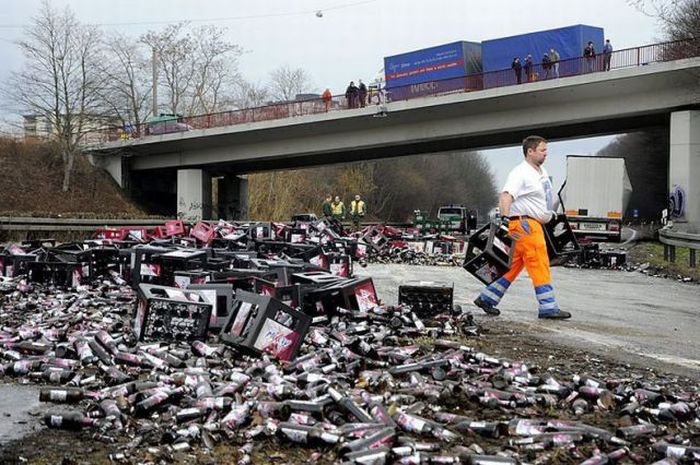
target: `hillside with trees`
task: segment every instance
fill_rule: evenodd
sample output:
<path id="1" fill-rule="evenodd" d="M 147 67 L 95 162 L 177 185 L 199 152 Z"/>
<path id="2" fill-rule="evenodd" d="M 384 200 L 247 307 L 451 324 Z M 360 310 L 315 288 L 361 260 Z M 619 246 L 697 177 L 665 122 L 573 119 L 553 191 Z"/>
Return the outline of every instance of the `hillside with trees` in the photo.
<path id="1" fill-rule="evenodd" d="M 295 213 L 306 212 L 320 213 L 321 202 L 327 194 L 338 195 L 347 205 L 355 194 L 362 195 L 368 206 L 368 218 L 381 221 L 402 222 L 408 221 L 417 208 L 434 214 L 439 206 L 451 203 L 462 204 L 483 214 L 496 204 L 496 190 L 493 176 L 488 163 L 480 153 L 450 153 L 445 154 L 432 154 L 280 172 L 257 173 L 249 176 L 249 214 L 252 219 L 287 220 Z"/>

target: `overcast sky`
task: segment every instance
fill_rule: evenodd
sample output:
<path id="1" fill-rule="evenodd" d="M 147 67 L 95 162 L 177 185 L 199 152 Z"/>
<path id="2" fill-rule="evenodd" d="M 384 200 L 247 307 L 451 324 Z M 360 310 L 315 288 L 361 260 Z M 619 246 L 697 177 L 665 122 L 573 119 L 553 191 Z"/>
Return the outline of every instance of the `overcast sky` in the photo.
<path id="1" fill-rule="evenodd" d="M 312 78 L 316 91 L 328 87 L 336 94 L 343 93 L 348 81 L 358 79 L 371 80 L 383 67 L 383 57 L 415 49 L 461 40 L 477 41 L 576 24 L 584 24 L 602 27 L 616 49 L 633 47 L 658 41 L 661 33 L 655 20 L 630 7 L 625 0 L 597 0 L 575 1 L 549 0 L 364 0 L 119 0 L 50 0 L 58 8 L 69 5 L 80 21 L 102 25 L 105 31 L 119 31 L 135 38 L 148 30 L 160 29 L 168 22 L 188 20 L 196 24 L 215 24 L 228 27 L 230 39 L 244 48 L 246 52 L 240 59 L 240 71 L 248 80 L 264 82 L 271 70 L 284 64 L 305 69 Z M 13 42 L 21 38 L 24 29 L 41 4 L 41 0 L 2 0 L 0 22 L 0 81 L 5 82 L 10 71 L 20 68 L 22 58 Z M 592 153 L 607 143 L 610 137 L 551 144 L 548 166 L 557 184 L 564 176 L 564 156 L 568 153 Z M 507 169 L 522 158 L 518 148 L 487 151 L 499 185 L 504 181 Z M 11 109 L 9 103 L 0 101 L 0 107 L 5 115 Z M 322 17 L 316 16 L 315 11 L 322 11 Z"/>

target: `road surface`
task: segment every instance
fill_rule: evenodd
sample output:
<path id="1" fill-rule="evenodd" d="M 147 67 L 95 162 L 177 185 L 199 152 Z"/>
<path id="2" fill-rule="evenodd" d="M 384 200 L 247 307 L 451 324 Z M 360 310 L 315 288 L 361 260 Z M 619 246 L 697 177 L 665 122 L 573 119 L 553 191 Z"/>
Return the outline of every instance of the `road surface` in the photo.
<path id="1" fill-rule="evenodd" d="M 554 289 L 561 308 L 572 312 L 573 318 L 567 321 L 538 320 L 534 290 L 525 270 L 510 288 L 500 305 L 502 321 L 509 321 L 519 328 L 538 337 L 584 350 L 607 354 L 620 360 L 653 365 L 669 371 L 700 378 L 700 286 L 647 276 L 641 273 L 609 270 L 591 270 L 557 267 L 552 269 Z M 379 298 L 387 304 L 397 303 L 398 286 L 409 281 L 438 281 L 454 283 L 455 302 L 470 310 L 479 318 L 490 318 L 471 303 L 482 287 L 478 281 L 460 267 L 430 267 L 403 265 L 370 265 L 365 268 L 355 267 L 357 276 L 371 276 L 374 280 Z"/>

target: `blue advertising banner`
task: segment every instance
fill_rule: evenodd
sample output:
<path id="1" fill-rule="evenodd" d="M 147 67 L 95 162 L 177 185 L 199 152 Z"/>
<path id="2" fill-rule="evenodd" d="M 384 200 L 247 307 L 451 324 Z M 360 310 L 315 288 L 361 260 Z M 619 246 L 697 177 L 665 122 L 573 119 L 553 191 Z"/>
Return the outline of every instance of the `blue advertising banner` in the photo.
<path id="1" fill-rule="evenodd" d="M 480 45 L 462 41 L 447 44 L 384 58 L 386 85 L 388 89 L 397 87 L 455 78 L 462 77 L 469 73 L 480 72 L 481 68 L 481 54 Z"/>

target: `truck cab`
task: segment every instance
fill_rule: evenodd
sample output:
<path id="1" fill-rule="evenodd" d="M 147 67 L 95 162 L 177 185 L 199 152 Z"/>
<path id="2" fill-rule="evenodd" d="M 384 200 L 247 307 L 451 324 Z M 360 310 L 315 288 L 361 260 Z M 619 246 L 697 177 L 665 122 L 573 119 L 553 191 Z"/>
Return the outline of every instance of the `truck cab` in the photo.
<path id="1" fill-rule="evenodd" d="M 469 210 L 463 205 L 457 205 L 451 204 L 439 207 L 437 216 L 439 221 L 447 226 L 447 230 L 450 232 L 456 232 L 462 234 L 468 234 L 470 230 L 476 227 L 476 213 Z"/>

